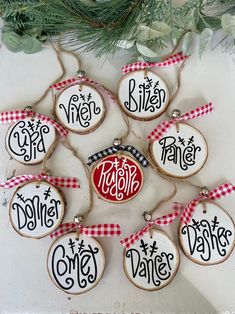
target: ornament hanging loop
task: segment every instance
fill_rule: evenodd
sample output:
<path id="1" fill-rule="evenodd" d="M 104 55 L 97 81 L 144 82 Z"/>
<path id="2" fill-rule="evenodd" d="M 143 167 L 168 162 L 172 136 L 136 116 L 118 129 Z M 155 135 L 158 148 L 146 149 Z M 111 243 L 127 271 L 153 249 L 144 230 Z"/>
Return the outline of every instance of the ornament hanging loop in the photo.
<path id="1" fill-rule="evenodd" d="M 181 116 L 181 111 L 178 109 L 174 109 L 172 112 L 172 118 L 177 119 L 179 119 Z M 179 125 L 177 121 L 176 126 L 177 134 L 179 131 Z"/>
<path id="2" fill-rule="evenodd" d="M 143 214 L 145 221 L 147 221 L 149 224 L 152 220 L 152 214 L 149 212 L 145 211 Z M 152 238 L 153 234 L 152 233 L 151 226 L 148 231 L 150 238 Z"/>
<path id="3" fill-rule="evenodd" d="M 144 71 L 144 78 L 146 79 L 148 75 L 148 71 L 149 71 L 151 67 L 148 65 L 147 65 Z"/>
<path id="4" fill-rule="evenodd" d="M 50 171 L 44 164 L 42 167 L 42 175 L 49 176 L 47 175 L 51 175 Z"/>
<path id="5" fill-rule="evenodd" d="M 76 215 L 74 218 L 74 222 L 80 225 L 84 219 L 85 217 L 81 215 Z M 80 236 L 81 230 L 80 232 L 80 228 L 78 225 L 77 232 L 76 240 L 78 241 Z"/>
<path id="6" fill-rule="evenodd" d="M 118 152 L 117 153 L 119 159 L 123 158 L 122 157 L 122 155 L 121 151 L 124 150 L 125 146 L 124 148 L 124 145 L 122 145 L 122 139 L 120 139 L 116 138 L 115 140 L 114 138 L 113 145 L 113 146 L 119 148 Z"/>
<path id="7" fill-rule="evenodd" d="M 26 110 L 29 116 L 30 118 L 31 116 L 31 120 L 34 121 L 35 113 L 34 111 L 33 113 L 33 107 L 31 106 L 27 106 L 24 108 L 25 112 Z"/>
<path id="8" fill-rule="evenodd" d="M 209 192 L 208 188 L 204 186 L 205 187 L 201 187 L 200 191 L 200 195 L 201 195 L 205 198 L 207 198 L 209 194 Z M 204 214 L 208 212 L 207 211 L 206 205 L 204 201 L 202 201 L 201 204 L 203 208 L 203 212 Z"/>
<path id="9" fill-rule="evenodd" d="M 86 72 L 83 70 L 78 70 L 77 73 L 79 79 L 81 79 L 85 78 L 85 76 Z M 82 85 L 80 82 L 79 87 L 79 91 L 82 91 Z"/>

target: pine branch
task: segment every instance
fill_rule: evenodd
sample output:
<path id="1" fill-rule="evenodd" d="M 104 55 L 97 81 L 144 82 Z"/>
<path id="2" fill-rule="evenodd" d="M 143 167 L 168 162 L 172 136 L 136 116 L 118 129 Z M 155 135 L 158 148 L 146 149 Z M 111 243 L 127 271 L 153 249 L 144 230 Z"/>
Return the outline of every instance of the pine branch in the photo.
<path id="1" fill-rule="evenodd" d="M 4 30 L 5 36 L 7 39 L 7 32 L 11 32 L 9 36 L 13 36 L 13 40 L 8 39 L 8 43 L 14 43 L 15 39 L 20 40 L 17 36 L 21 36 L 28 35 L 33 36 L 40 41 L 44 41 L 48 36 L 60 34 L 64 34 L 64 44 L 77 49 L 83 47 L 86 51 L 95 50 L 98 56 L 116 51 L 119 42 L 123 40 L 132 40 L 133 44 L 139 41 L 148 51 L 148 55 L 151 51 L 154 56 L 156 50 L 160 50 L 166 47 L 169 42 L 178 40 L 185 32 L 200 33 L 207 28 L 217 30 L 221 28 L 221 18 L 224 13 L 235 14 L 235 8 L 234 0 L 189 0 L 179 7 L 174 7 L 173 0 L 110 0 L 99 2 L 91 0 L 0 0 L 0 13 L 4 21 Z"/>

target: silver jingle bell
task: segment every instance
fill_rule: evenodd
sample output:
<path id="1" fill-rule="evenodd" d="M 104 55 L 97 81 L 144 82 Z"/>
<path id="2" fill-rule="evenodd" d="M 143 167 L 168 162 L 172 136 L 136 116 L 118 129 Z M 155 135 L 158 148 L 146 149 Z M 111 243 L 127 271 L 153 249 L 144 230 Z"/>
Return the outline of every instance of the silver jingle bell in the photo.
<path id="1" fill-rule="evenodd" d="M 84 220 L 84 216 L 82 215 L 78 215 L 74 217 L 74 222 L 76 223 L 80 223 Z"/>
<path id="2" fill-rule="evenodd" d="M 78 77 L 81 78 L 85 77 L 86 72 L 83 70 L 78 70 L 77 73 Z"/>
<path id="3" fill-rule="evenodd" d="M 113 144 L 115 146 L 120 146 L 122 143 L 121 139 L 114 139 Z"/>
<path id="4" fill-rule="evenodd" d="M 31 106 L 27 106 L 23 109 L 27 111 L 32 111 L 32 107 Z"/>
<path id="5" fill-rule="evenodd" d="M 145 220 L 147 221 L 151 221 L 152 219 L 152 215 L 148 212 L 144 212 L 143 215 Z"/>
<path id="6" fill-rule="evenodd" d="M 207 197 L 209 193 L 209 191 L 207 187 L 202 187 L 200 193 L 201 195 Z"/>
<path id="7" fill-rule="evenodd" d="M 179 118 L 181 114 L 180 110 L 176 109 L 175 108 L 172 112 L 172 117 L 175 118 Z"/>

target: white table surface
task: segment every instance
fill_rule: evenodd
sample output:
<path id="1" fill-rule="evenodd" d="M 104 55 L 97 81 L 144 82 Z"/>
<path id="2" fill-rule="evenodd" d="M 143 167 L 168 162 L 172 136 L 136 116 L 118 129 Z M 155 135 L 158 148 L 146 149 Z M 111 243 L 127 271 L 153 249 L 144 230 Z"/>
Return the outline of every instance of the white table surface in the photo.
<path id="1" fill-rule="evenodd" d="M 57 289 L 49 278 L 46 268 L 46 256 L 52 241 L 49 237 L 37 240 L 20 237 L 13 229 L 9 221 L 7 205 L 13 192 L 0 190 L 1 209 L 0 216 L 0 313 L 156 313 L 194 313 L 235 312 L 235 256 L 234 252 L 227 261 L 217 266 L 203 267 L 192 262 L 181 253 L 181 264 L 177 275 L 171 284 L 158 292 L 145 292 L 130 284 L 122 269 L 122 248 L 117 239 L 101 239 L 107 262 L 104 275 L 97 287 L 87 293 L 77 296 L 70 296 Z M 182 74 L 182 82 L 179 94 L 173 104 L 173 108 L 179 108 L 185 111 L 209 101 L 214 102 L 215 112 L 208 117 L 190 122 L 203 132 L 209 144 L 209 158 L 204 168 L 190 181 L 213 187 L 227 179 L 235 184 L 235 169 L 234 162 L 235 146 L 234 142 L 235 126 L 234 122 L 235 112 L 235 73 L 234 69 L 235 57 L 223 53 L 219 48 L 212 52 L 207 50 L 200 61 L 197 52 L 189 59 Z M 0 50 L 0 97 L 1 111 L 16 108 L 22 108 L 34 102 L 60 72 L 53 49 L 45 48 L 42 52 L 32 55 L 27 55 L 22 53 L 12 54 L 3 45 Z M 95 205 L 93 210 L 86 223 L 119 222 L 122 227 L 124 237 L 145 225 L 141 213 L 149 209 L 172 189 L 171 185 L 147 169 L 145 173 L 145 185 L 138 197 L 125 204 L 113 205 L 100 200 L 95 195 Z M 81 181 L 82 187 L 79 191 L 64 189 L 68 204 L 65 220 L 70 222 L 76 213 L 87 206 L 87 188 L 84 173 L 79 163 L 61 144 L 56 150 L 48 165 L 52 169 L 54 174 L 68 176 L 77 174 Z M 108 115 L 102 126 L 92 133 L 84 136 L 70 135 L 70 139 L 84 159 L 90 154 L 110 145 L 114 139 L 124 133 L 125 127 L 117 105 L 112 104 L 107 98 Z M 97 80 L 116 92 L 121 74 L 120 69 L 129 59 L 129 55 L 120 53 L 111 58 L 98 60 L 91 54 L 85 54 L 81 56 L 83 67 L 89 76 Z M 41 166 L 24 166 L 10 159 L 5 149 L 4 139 L 8 126 L 0 126 L 0 139 L 1 150 L 0 159 L 0 180 L 6 180 L 16 168 L 16 174 L 37 173 Z M 144 138 L 156 123 L 163 120 L 163 116 L 157 120 L 150 122 L 141 122 L 131 121 L 133 128 L 137 134 Z M 189 201 L 196 193 L 196 189 L 178 183 L 178 193 L 174 200 Z M 165 78 L 172 92 L 175 82 L 175 67 L 158 71 Z M 219 202 L 235 219 L 235 195 L 223 199 Z M 75 60 L 66 54 L 64 60 L 68 73 L 67 77 L 73 76 L 77 70 Z M 50 114 L 51 98 L 49 97 L 38 108 L 38 112 Z M 177 222 L 164 229 L 177 241 Z M 135 137 L 131 136 L 128 142 L 140 148 L 140 143 L 136 142 Z M 158 211 L 159 215 L 169 208 L 168 203 Z"/>

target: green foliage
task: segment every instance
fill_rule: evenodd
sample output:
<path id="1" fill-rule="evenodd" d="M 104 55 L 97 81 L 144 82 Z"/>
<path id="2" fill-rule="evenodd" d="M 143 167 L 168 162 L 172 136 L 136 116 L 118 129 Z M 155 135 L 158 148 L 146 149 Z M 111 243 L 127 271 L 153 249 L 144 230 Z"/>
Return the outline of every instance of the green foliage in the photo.
<path id="1" fill-rule="evenodd" d="M 159 58 L 162 50 L 171 43 L 175 43 L 183 38 L 182 47 L 184 51 L 188 50 L 196 33 L 201 34 L 199 50 L 201 54 L 211 41 L 214 32 L 222 28 L 225 33 L 234 37 L 234 21 L 235 5 L 234 0 L 187 0 L 183 5 L 175 7 L 172 0 L 106 0 L 100 1 L 85 0 L 0 0 L 0 14 L 4 20 L 3 41 L 10 50 L 16 52 L 22 50 L 29 54 L 41 50 L 41 44 L 50 36 L 62 34 L 63 44 L 75 49 L 82 48 L 87 51 L 95 50 L 98 56 L 109 53 L 113 53 L 120 48 L 136 50 L 137 55 L 149 59 Z"/>

